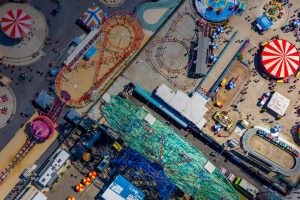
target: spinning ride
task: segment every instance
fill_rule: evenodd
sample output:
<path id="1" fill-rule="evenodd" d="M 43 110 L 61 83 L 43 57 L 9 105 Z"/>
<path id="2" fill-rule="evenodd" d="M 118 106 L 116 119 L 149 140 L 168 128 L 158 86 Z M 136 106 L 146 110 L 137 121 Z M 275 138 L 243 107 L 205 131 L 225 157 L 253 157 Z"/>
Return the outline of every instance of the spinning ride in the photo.
<path id="1" fill-rule="evenodd" d="M 61 94 L 62 98 L 58 98 L 51 109 L 50 109 L 49 113 L 35 117 L 28 125 L 28 129 L 30 137 L 29 137 L 16 155 L 12 162 L 8 165 L 9 166 L 1 171 L 0 172 L 0 184 L 6 179 L 13 170 L 30 151 L 34 146 L 35 144 L 44 142 L 51 137 L 54 133 L 54 124 L 64 108 L 65 104 L 71 99 L 71 97 L 69 93 L 65 91 L 62 91 Z"/>
<path id="2" fill-rule="evenodd" d="M 54 128 L 53 123 L 50 118 L 49 118 L 45 116 L 39 116 L 35 118 L 34 118 L 31 123 L 31 134 L 34 139 L 35 140 L 40 143 L 44 142 L 52 136 L 54 132 Z"/>
<path id="3" fill-rule="evenodd" d="M 237 12 L 238 8 L 239 8 L 240 2 L 239 0 L 195 0 L 195 4 L 197 11 L 202 17 L 208 21 L 213 22 L 221 22 L 226 20 Z"/>

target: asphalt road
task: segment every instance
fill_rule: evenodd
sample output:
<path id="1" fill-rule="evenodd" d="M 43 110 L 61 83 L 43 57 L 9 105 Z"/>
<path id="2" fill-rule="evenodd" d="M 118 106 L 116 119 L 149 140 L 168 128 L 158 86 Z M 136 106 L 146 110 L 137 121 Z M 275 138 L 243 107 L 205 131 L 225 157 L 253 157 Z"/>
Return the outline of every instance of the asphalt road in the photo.
<path id="1" fill-rule="evenodd" d="M 4 74 L 12 79 L 11 87 L 15 94 L 17 102 L 16 114 L 10 123 L 5 127 L 0 130 L 0 151 L 6 145 L 15 134 L 16 132 L 27 120 L 35 111 L 31 101 L 35 98 L 36 93 L 42 90 L 48 90 L 48 84 L 49 78 L 45 78 L 50 68 L 48 67 L 50 62 L 55 62 L 59 66 L 65 56 L 64 52 L 67 50 L 69 44 L 76 35 L 80 35 L 85 32 L 79 27 L 75 23 L 81 14 L 94 2 L 107 12 L 109 15 L 119 10 L 126 10 L 130 12 L 133 12 L 136 6 L 145 1 L 146 0 L 135 0 L 125 1 L 125 3 L 118 7 L 112 8 L 107 8 L 100 4 L 99 1 L 89 0 L 65 0 L 61 1 L 61 7 L 58 14 L 54 17 L 50 15 L 50 14 L 53 9 L 57 9 L 57 6 L 50 1 L 30 0 L 28 2 L 33 5 L 44 14 L 49 23 L 49 37 L 52 41 L 52 44 L 45 46 L 43 50 L 47 55 L 38 62 L 28 67 L 17 67 L 13 70 L 5 68 L 0 65 L 0 73 Z M 31 82 L 28 81 L 21 84 L 17 84 L 17 76 L 22 73 L 27 73 L 29 78 L 33 77 Z M 55 53 L 51 51 L 54 47 L 61 53 Z M 59 43 L 55 43 L 58 39 Z M 23 112 L 23 116 L 19 115 Z"/>

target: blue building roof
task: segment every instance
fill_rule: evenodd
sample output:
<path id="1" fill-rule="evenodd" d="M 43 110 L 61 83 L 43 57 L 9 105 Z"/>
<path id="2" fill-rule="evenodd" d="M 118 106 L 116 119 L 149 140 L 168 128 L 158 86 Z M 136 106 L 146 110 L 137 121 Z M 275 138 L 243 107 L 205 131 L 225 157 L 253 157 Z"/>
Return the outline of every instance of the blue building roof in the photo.
<path id="1" fill-rule="evenodd" d="M 272 22 L 265 13 L 263 14 L 259 17 L 256 19 L 256 23 L 259 27 L 260 28 L 264 31 L 268 30 L 273 24 Z"/>
<path id="2" fill-rule="evenodd" d="M 66 117 L 65 115 L 66 119 L 74 123 L 75 124 L 81 123 L 80 122 L 82 118 L 82 117 L 75 109 L 71 109 L 66 115 Z"/>
<path id="3" fill-rule="evenodd" d="M 94 55 L 97 51 L 97 49 L 93 46 L 89 48 L 88 51 L 84 54 L 86 55 L 84 55 L 87 60 L 90 60 Z"/>
<path id="4" fill-rule="evenodd" d="M 48 93 L 48 92 L 43 90 L 43 91 L 40 92 L 38 97 L 34 100 L 36 104 L 40 107 L 45 110 L 49 108 L 50 104 L 54 101 L 54 97 L 49 94 Z"/>
<path id="5" fill-rule="evenodd" d="M 102 193 L 102 198 L 106 200 L 119 199 L 128 199 L 141 200 L 144 198 L 145 194 L 137 188 L 131 183 L 121 175 L 118 175 L 115 180 L 114 180 L 103 194 Z"/>

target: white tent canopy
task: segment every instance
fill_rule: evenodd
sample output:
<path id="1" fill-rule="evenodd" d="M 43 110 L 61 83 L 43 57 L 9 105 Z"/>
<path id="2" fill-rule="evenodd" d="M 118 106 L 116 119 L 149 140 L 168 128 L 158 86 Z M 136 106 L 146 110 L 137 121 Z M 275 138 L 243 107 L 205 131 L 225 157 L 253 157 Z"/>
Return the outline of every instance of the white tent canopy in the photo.
<path id="1" fill-rule="evenodd" d="M 290 103 L 290 100 L 278 92 L 275 92 L 272 96 L 267 106 L 270 109 L 279 115 L 282 116 L 284 115 Z"/>

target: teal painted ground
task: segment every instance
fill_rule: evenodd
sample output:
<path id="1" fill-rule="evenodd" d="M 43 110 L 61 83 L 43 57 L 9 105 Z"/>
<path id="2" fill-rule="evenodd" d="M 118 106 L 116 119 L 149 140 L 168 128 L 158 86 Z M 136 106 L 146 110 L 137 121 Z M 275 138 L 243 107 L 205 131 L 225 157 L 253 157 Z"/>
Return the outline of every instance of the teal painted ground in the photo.
<path id="1" fill-rule="evenodd" d="M 147 2 L 141 5 L 137 8 L 136 13 L 138 17 L 141 21 L 142 22 L 145 29 L 150 31 L 155 32 L 164 22 L 164 21 L 168 19 L 169 17 L 180 4 L 183 1 L 181 0 L 161 0 L 157 2 Z M 149 24 L 144 18 L 144 14 L 146 10 L 153 9 L 164 9 L 162 8 L 166 8 L 168 9 L 162 17 L 154 24 Z"/>

